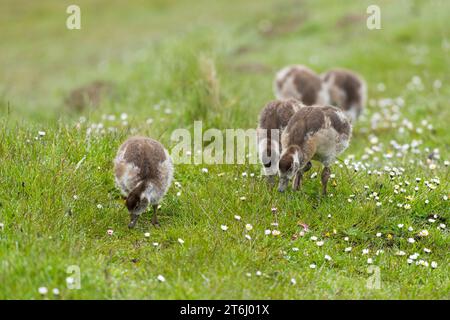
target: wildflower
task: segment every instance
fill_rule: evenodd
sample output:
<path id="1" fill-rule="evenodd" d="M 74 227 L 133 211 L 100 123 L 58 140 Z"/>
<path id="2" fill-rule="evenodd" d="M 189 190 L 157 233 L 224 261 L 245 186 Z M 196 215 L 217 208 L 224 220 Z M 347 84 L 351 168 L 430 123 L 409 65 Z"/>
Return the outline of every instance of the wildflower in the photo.
<path id="1" fill-rule="evenodd" d="M 427 248 L 422 249 L 425 251 L 423 252 L 430 253 L 431 253 L 431 250 Z"/>
<path id="2" fill-rule="evenodd" d="M 221 229 L 224 231 L 227 231 L 228 229 L 229 228 L 225 225 L 221 225 Z"/>
<path id="3" fill-rule="evenodd" d="M 101 204 L 97 204 L 97 208 L 99 209 L 103 209 L 103 206 Z"/>
<path id="4" fill-rule="evenodd" d="M 300 250 L 298 249 L 300 248 L 294 247 L 293 246 L 292 251 L 296 252 Z"/>
<path id="5" fill-rule="evenodd" d="M 52 291 L 53 295 L 57 296 L 61 293 L 60 292 L 58 288 L 54 288 Z"/>
<path id="6" fill-rule="evenodd" d="M 151 244 L 155 247 L 156 247 L 160 244 L 158 242 L 154 242 Z"/>
<path id="7" fill-rule="evenodd" d="M 4 223 L 0 223 L 0 230 L 3 230 L 4 228 Z"/>
<path id="8" fill-rule="evenodd" d="M 202 168 L 202 172 L 204 173 L 208 173 L 208 169 L 206 168 Z"/>
<path id="9" fill-rule="evenodd" d="M 317 246 L 319 246 L 320 247 L 324 245 L 324 241 L 318 241 L 316 242 Z"/>
<path id="10" fill-rule="evenodd" d="M 362 252 L 363 256 L 364 255 L 369 253 L 369 249 L 363 249 Z"/>
<path id="11" fill-rule="evenodd" d="M 388 240 L 392 240 L 393 239 L 393 235 L 391 234 L 387 234 L 387 238 Z"/>
<path id="12" fill-rule="evenodd" d="M 315 236 L 311 236 L 310 239 L 311 240 L 313 241 L 317 241 L 318 238 Z"/>
<path id="13" fill-rule="evenodd" d="M 157 280 L 161 282 L 165 282 L 166 280 L 164 276 L 162 275 L 158 275 L 157 278 Z"/>
<path id="14" fill-rule="evenodd" d="M 276 207 L 272 207 L 271 210 L 271 212 L 275 214 L 277 212 L 277 208 Z"/>
<path id="15" fill-rule="evenodd" d="M 296 285 L 296 283 L 297 283 L 295 278 L 291 278 L 290 282 L 292 285 Z"/>
<path id="16" fill-rule="evenodd" d="M 271 234 L 271 230 L 270 229 L 266 229 L 264 232 L 265 235 L 270 235 Z"/>
<path id="17" fill-rule="evenodd" d="M 344 241 L 349 241 L 349 237 L 344 237 Z"/>
<path id="18" fill-rule="evenodd" d="M 252 239 L 250 235 L 246 234 L 245 237 L 246 239 L 251 240 Z"/>
<path id="19" fill-rule="evenodd" d="M 179 238 L 178 237 L 178 242 L 182 245 L 183 245 L 185 241 L 183 239 Z"/>
<path id="20" fill-rule="evenodd" d="M 150 237 L 150 233 L 149 232 L 145 232 L 147 233 L 144 233 L 144 237 L 149 238 Z"/>
<path id="21" fill-rule="evenodd" d="M 412 244 L 413 243 L 415 243 L 415 239 L 413 238 L 408 238 L 408 240 L 407 241 Z"/>
<path id="22" fill-rule="evenodd" d="M 428 230 L 423 230 L 419 232 L 419 236 L 424 237 L 428 236 L 429 234 Z"/>
<path id="23" fill-rule="evenodd" d="M 246 224 L 245 227 L 247 231 L 251 231 L 253 228 L 254 227 L 250 224 Z"/>
<path id="24" fill-rule="evenodd" d="M 181 192 L 179 190 L 176 194 L 177 197 L 180 197 L 181 196 Z"/>
<path id="25" fill-rule="evenodd" d="M 71 285 L 75 282 L 74 278 L 72 277 L 67 277 L 66 280 L 66 284 L 70 286 Z"/>
<path id="26" fill-rule="evenodd" d="M 114 232 L 112 229 L 108 229 L 107 232 L 108 235 L 112 236 Z"/>
<path id="27" fill-rule="evenodd" d="M 381 237 L 382 235 L 383 234 L 379 232 L 375 235 L 378 237 Z"/>
<path id="28" fill-rule="evenodd" d="M 240 221 L 241 220 L 241 216 L 237 215 L 235 215 L 234 218 L 235 220 Z"/>
<path id="29" fill-rule="evenodd" d="M 431 267 L 434 269 L 438 267 L 438 264 L 434 261 L 431 262 Z"/>
<path id="30" fill-rule="evenodd" d="M 397 254 L 395 255 L 402 256 L 406 255 L 407 254 L 403 251 L 399 251 L 395 253 Z"/>
<path id="31" fill-rule="evenodd" d="M 331 256 L 327 255 L 324 256 L 325 260 L 330 261 L 332 260 Z"/>
<path id="32" fill-rule="evenodd" d="M 344 249 L 345 252 L 349 252 L 352 251 L 352 247 L 348 247 Z"/>
<path id="33" fill-rule="evenodd" d="M 277 230 L 272 230 L 272 234 L 273 236 L 277 236 L 281 234 L 281 232 Z"/>
<path id="34" fill-rule="evenodd" d="M 412 232 L 414 230 L 413 227 L 409 226 L 411 227 L 408 227 L 408 231 Z"/>
<path id="35" fill-rule="evenodd" d="M 41 137 L 45 136 L 46 134 L 46 132 L 44 131 L 38 131 L 38 135 Z"/>
<path id="36" fill-rule="evenodd" d="M 313 263 L 312 265 L 311 263 L 309 267 L 312 269 L 315 269 L 316 268 L 316 264 Z"/>
<path id="37" fill-rule="evenodd" d="M 414 261 L 410 259 L 407 259 L 407 263 L 410 264 Z"/>
<path id="38" fill-rule="evenodd" d="M 244 196 L 240 197 L 241 202 L 242 201 L 245 201 L 247 199 L 245 198 L 247 197 Z"/>
<path id="39" fill-rule="evenodd" d="M 39 289 L 38 287 L 38 292 L 42 295 L 46 295 L 48 293 L 48 289 L 45 287 L 40 287 Z"/>
<path id="40" fill-rule="evenodd" d="M 256 276 L 261 276 L 262 274 L 262 272 L 258 270 L 257 272 L 256 270 Z"/>
<path id="41" fill-rule="evenodd" d="M 372 258 L 368 258 L 367 261 L 368 264 L 372 264 L 373 263 L 373 259 Z"/>
<path id="42" fill-rule="evenodd" d="M 397 224 L 398 228 L 403 228 L 404 224 L 398 224 L 398 226 Z"/>

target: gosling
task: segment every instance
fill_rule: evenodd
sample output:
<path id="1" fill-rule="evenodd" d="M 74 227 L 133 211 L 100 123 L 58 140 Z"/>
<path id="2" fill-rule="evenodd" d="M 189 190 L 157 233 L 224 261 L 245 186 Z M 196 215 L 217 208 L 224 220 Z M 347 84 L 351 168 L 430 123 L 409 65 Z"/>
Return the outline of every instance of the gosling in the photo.
<path id="1" fill-rule="evenodd" d="M 158 204 L 166 193 L 171 183 L 173 176 L 173 165 L 172 160 L 167 151 L 162 144 L 155 140 L 145 137 L 132 137 L 125 141 L 120 147 L 114 161 L 115 181 L 122 194 L 126 199 L 125 203 L 130 215 L 130 219 L 129 228 L 134 228 L 140 215 L 145 212 L 149 204 L 153 207 L 152 225 L 159 226 L 157 215 Z"/>
<path id="2" fill-rule="evenodd" d="M 290 119 L 300 108 L 304 106 L 300 101 L 293 99 L 287 100 L 277 100 L 267 103 L 259 115 L 259 122 L 257 130 L 259 157 L 263 165 L 264 174 L 271 185 L 274 181 L 274 177 L 277 173 L 277 165 L 281 151 L 281 134 Z"/>
<path id="3" fill-rule="evenodd" d="M 315 160 L 319 161 L 323 164 L 324 168 L 321 175 L 322 189 L 323 196 L 327 194 L 327 185 L 331 172 L 330 166 L 335 161 L 336 157 L 340 154 L 348 147 L 351 137 L 352 126 L 349 120 L 340 109 L 332 106 L 308 106 L 301 109 L 293 115 L 282 135 L 282 152 L 278 166 L 280 179 L 278 191 L 282 192 L 286 189 L 290 179 L 294 178 L 293 183 L 293 189 L 297 191 L 303 179 L 303 173 L 309 169 L 311 160 Z"/>
<path id="4" fill-rule="evenodd" d="M 322 77 L 324 84 L 328 91 L 329 100 L 329 104 L 336 106 L 342 109 L 352 122 L 355 122 L 361 114 L 366 104 L 367 96 L 367 85 L 363 78 L 359 75 L 349 70 L 341 69 L 332 69 L 323 74 Z"/>
<path id="5" fill-rule="evenodd" d="M 275 80 L 273 85 L 276 98 L 281 100 L 293 98 L 299 100 L 304 104 L 308 106 L 316 104 L 328 104 L 329 99 L 328 92 L 319 75 L 307 67 L 302 65 L 291 65 L 293 66 L 288 66 L 280 70 L 276 75 Z"/>

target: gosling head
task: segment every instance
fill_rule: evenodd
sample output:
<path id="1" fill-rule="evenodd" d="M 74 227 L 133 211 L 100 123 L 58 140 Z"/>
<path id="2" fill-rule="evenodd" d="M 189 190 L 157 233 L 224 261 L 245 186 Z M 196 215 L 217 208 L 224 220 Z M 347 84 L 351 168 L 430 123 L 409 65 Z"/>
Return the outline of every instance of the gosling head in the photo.
<path id="1" fill-rule="evenodd" d="M 278 165 L 279 177 L 279 185 L 278 192 L 284 192 L 288 185 L 290 180 L 295 176 L 302 167 L 303 159 L 303 155 L 300 147 L 296 146 L 290 146 L 284 150 L 282 154 Z"/>
<path id="2" fill-rule="evenodd" d="M 128 226 L 130 228 L 134 228 L 140 215 L 145 212 L 149 204 L 148 200 L 143 194 L 133 190 L 128 196 L 126 199 L 126 205 L 130 215 L 130 222 Z"/>

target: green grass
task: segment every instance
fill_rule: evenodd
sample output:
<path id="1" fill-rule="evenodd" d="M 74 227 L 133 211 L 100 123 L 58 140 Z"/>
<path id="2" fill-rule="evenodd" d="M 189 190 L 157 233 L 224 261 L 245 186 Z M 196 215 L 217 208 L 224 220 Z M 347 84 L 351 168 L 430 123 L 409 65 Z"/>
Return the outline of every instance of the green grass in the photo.
<path id="1" fill-rule="evenodd" d="M 346 2 L 342 1 L 196 1 L 194 8 L 189 1 L 133 1 L 126 5 L 116 1 L 78 1 L 82 11 L 82 31 L 65 30 L 65 8 L 71 2 L 46 0 L 31 4 L 27 1 L 4 1 L 0 4 L 0 69 L 0 224 L 0 299 L 111 299 L 408 299 L 450 299 L 448 219 L 449 169 L 443 163 L 449 159 L 450 136 L 448 130 L 450 87 L 449 20 L 450 4 L 446 1 L 378 1 L 382 11 L 382 30 L 368 31 L 365 22 L 365 11 L 371 1 Z M 319 197 L 320 181 L 309 174 L 320 171 L 317 163 L 307 175 L 301 192 L 279 194 L 265 185 L 258 165 L 176 165 L 175 179 L 182 187 L 172 186 L 162 204 L 159 229 L 152 228 L 149 213 L 142 216 L 135 230 L 127 229 L 128 215 L 113 182 L 112 161 L 121 142 L 135 133 L 158 138 L 170 148 L 170 132 L 178 127 L 192 129 L 194 120 L 202 120 L 204 128 L 254 128 L 262 105 L 273 98 L 272 83 L 275 70 L 291 63 L 306 63 L 319 72 L 335 66 L 352 68 L 368 79 L 370 100 L 401 97 L 405 104 L 398 109 L 369 104 L 363 119 L 356 124 L 351 145 L 332 169 L 335 176 L 330 198 Z M 113 81 L 116 92 L 97 109 L 76 114 L 63 106 L 64 95 L 73 88 L 98 79 Z M 71 290 L 66 287 L 67 266 L 78 265 L 81 271 L 81 290 Z M 380 270 L 381 288 L 367 289 L 369 257 Z M 402 145 L 421 140 L 420 145 L 395 156 L 392 139 Z M 370 124 L 375 113 L 398 115 L 399 119 L 387 118 L 375 129 Z M 431 265 L 427 267 L 406 262 L 414 252 Z M 407 85 L 416 74 L 422 81 L 424 90 L 408 89 Z M 441 154 L 431 169 L 427 157 L 436 147 Z M 298 222 L 308 223 L 310 231 L 294 240 L 293 236 L 302 230 Z M 402 174 L 392 179 L 388 176 L 393 167 L 405 169 Z M 377 136 L 379 149 L 370 154 L 372 136 Z M 88 131 L 96 123 L 102 123 L 106 132 Z M 423 182 L 439 178 L 440 182 L 433 190 Z M 266 229 L 279 229 L 280 236 L 264 235 Z M 51 290 L 45 297 L 38 294 L 39 286 Z M 312 235 L 325 242 L 322 248 L 310 239 Z M 360 162 L 367 167 L 355 171 L 352 164 Z M 120 120 L 120 113 L 128 113 L 127 125 Z M 369 194 L 377 191 L 381 207 Z M 116 120 L 104 120 L 104 114 L 115 114 Z M 427 237 L 416 236 L 423 229 L 430 231 Z M 398 207 L 398 203 L 411 205 L 410 210 Z M 50 292 L 55 287 L 61 291 L 57 297 Z M 442 88 L 432 86 L 436 79 L 441 81 Z M 157 275 L 164 275 L 166 282 L 158 282 Z M 348 19 L 349 15 L 361 15 L 362 19 Z M 435 222 L 428 221 L 433 214 L 439 215 Z M 401 123 L 407 118 L 414 128 Z M 368 256 L 362 254 L 362 249 L 370 249 Z M 272 24 L 270 33 L 262 27 Z M 248 222 L 254 230 L 245 231 Z M 430 131 L 423 120 L 433 125 Z M 47 134 L 36 139 L 41 130 Z M 395 255 L 401 249 L 406 256 Z M 376 89 L 384 83 L 385 91 Z M 221 224 L 230 227 L 225 233 Z M 163 113 L 169 107 L 173 114 Z M 406 239 L 415 238 L 413 245 Z"/>

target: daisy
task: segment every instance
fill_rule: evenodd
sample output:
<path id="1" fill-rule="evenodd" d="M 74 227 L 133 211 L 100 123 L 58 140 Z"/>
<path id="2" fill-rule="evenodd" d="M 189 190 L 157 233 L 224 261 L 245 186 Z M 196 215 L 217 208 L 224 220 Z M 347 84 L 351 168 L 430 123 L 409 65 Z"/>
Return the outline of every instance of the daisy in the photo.
<path id="1" fill-rule="evenodd" d="M 270 229 L 266 229 L 264 232 L 265 235 L 270 235 L 272 233 Z"/>
<path id="2" fill-rule="evenodd" d="M 250 224 L 246 224 L 245 227 L 247 231 L 251 231 L 253 228 L 254 227 Z"/>
<path id="3" fill-rule="evenodd" d="M 42 295 L 46 295 L 48 293 L 48 289 L 45 287 L 40 287 L 39 289 L 38 287 L 38 292 Z"/>
<path id="4" fill-rule="evenodd" d="M 413 243 L 415 243 L 415 239 L 413 238 L 408 238 L 408 240 L 407 241 L 412 244 Z"/>
<path id="5" fill-rule="evenodd" d="M 368 258 L 367 261 L 368 264 L 372 264 L 373 263 L 373 259 L 372 258 Z"/>
<path id="6" fill-rule="evenodd" d="M 316 242 L 317 246 L 319 246 L 320 247 L 324 245 L 324 241 L 318 241 Z"/>
<path id="7" fill-rule="evenodd" d="M 166 280 L 164 276 L 162 275 L 158 275 L 157 278 L 157 280 L 161 282 L 165 282 Z"/>
<path id="8" fill-rule="evenodd" d="M 112 234 L 113 236 L 114 231 L 112 229 L 108 229 L 107 232 L 107 234 L 111 236 Z"/>
<path id="9" fill-rule="evenodd" d="M 250 235 L 246 234 L 245 237 L 247 240 L 251 240 L 252 239 Z"/>
<path id="10" fill-rule="evenodd" d="M 369 253 L 369 249 L 363 249 L 362 252 L 363 256 L 364 255 Z"/>
<path id="11" fill-rule="evenodd" d="M 429 234 L 428 230 L 423 230 L 419 232 L 419 236 L 424 237 L 428 236 Z"/>
<path id="12" fill-rule="evenodd" d="M 181 245 L 184 244 L 185 241 L 183 239 L 179 238 L 178 237 L 178 241 Z"/>
<path id="13" fill-rule="evenodd" d="M 291 278 L 290 282 L 292 285 L 296 285 L 296 283 L 297 283 L 295 278 Z"/>
<path id="14" fill-rule="evenodd" d="M 434 269 L 438 267 L 438 264 L 434 261 L 431 262 L 431 267 Z"/>
<path id="15" fill-rule="evenodd" d="M 324 256 L 325 260 L 330 261 L 332 260 L 331 256 L 327 255 Z"/>
<path id="16" fill-rule="evenodd" d="M 241 220 L 241 216 L 237 215 L 235 215 L 234 218 L 235 220 L 240 221 Z"/>
<path id="17" fill-rule="evenodd" d="M 309 267 L 312 269 L 315 269 L 316 268 L 316 264 L 313 263 L 312 265 L 311 263 Z"/>
<path id="18" fill-rule="evenodd" d="M 228 226 L 224 225 L 221 225 L 221 229 L 224 231 L 227 231 L 228 230 Z"/>
<path id="19" fill-rule="evenodd" d="M 144 233 L 144 237 L 149 238 L 150 237 L 150 233 L 149 232 L 145 232 L 147 233 Z"/>
<path id="20" fill-rule="evenodd" d="M 272 234 L 273 236 L 277 236 L 281 234 L 281 232 L 277 230 L 272 230 Z"/>
<path id="21" fill-rule="evenodd" d="M 345 252 L 349 252 L 352 251 L 352 247 L 348 247 L 344 249 Z"/>
<path id="22" fill-rule="evenodd" d="M 60 292 L 58 288 L 54 288 L 52 291 L 53 295 L 57 296 L 61 293 Z"/>

